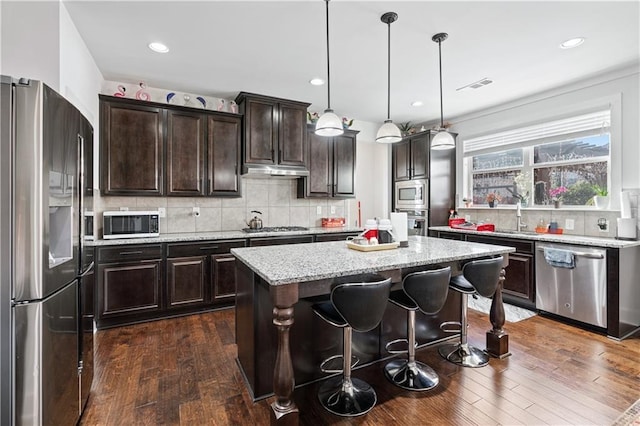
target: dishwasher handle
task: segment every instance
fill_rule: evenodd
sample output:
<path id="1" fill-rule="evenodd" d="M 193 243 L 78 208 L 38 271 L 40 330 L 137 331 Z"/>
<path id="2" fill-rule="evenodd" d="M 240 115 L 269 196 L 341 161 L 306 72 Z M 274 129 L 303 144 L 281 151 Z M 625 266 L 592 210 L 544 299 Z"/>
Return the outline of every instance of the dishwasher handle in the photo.
<path id="1" fill-rule="evenodd" d="M 571 254 L 577 257 L 583 257 L 591 259 L 604 259 L 604 255 L 601 253 L 591 253 L 587 252 L 571 251 Z M 544 251 L 544 247 L 538 247 L 537 250 L 542 252 Z"/>

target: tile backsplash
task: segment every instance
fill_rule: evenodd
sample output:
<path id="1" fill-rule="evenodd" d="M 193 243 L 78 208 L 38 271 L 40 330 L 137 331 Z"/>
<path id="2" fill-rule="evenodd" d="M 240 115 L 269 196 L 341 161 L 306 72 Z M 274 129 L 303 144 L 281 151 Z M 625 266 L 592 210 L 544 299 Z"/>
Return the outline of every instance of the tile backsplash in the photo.
<path id="1" fill-rule="evenodd" d="M 563 234 L 597 237 L 616 237 L 617 219 L 620 215 L 620 211 L 610 210 L 582 210 L 562 209 L 522 208 L 522 223 L 527 225 L 524 231 L 534 231 L 538 223 L 543 220 L 546 225 L 552 220 L 558 222 L 558 226 L 563 229 Z M 483 207 L 458 208 L 458 212 L 462 218 L 468 216 L 471 222 L 487 222 L 495 224 L 497 229 L 516 230 L 516 214 L 513 206 L 505 207 L 489 208 Z M 638 235 L 640 235 L 640 218 L 638 218 L 640 189 L 627 189 L 630 194 L 632 216 L 637 220 Z M 598 224 L 599 219 L 605 219 L 608 224 L 607 230 L 601 230 Z M 573 229 L 567 229 L 567 221 L 573 221 Z"/>
<path id="2" fill-rule="evenodd" d="M 167 216 L 160 218 L 160 233 L 207 232 L 237 230 L 248 227 L 246 222 L 256 214 L 250 212 L 256 210 L 262 213 L 263 226 L 291 226 L 320 227 L 322 217 L 346 217 L 348 213 L 348 200 L 317 199 L 297 199 L 297 179 L 261 178 L 243 178 L 241 182 L 242 188 L 242 198 L 186 197 L 159 197 L 97 196 L 94 200 L 94 208 L 100 236 L 102 235 L 102 211 L 126 209 L 131 210 L 156 210 L 164 207 Z M 199 217 L 194 214 L 193 207 L 199 207 Z"/>

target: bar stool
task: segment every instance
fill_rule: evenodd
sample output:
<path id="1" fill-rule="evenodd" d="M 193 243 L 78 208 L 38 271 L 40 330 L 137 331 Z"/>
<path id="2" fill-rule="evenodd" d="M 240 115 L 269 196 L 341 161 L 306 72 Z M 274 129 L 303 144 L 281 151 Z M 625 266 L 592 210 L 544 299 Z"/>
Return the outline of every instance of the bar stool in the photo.
<path id="1" fill-rule="evenodd" d="M 446 332 L 460 333 L 460 343 L 443 345 L 439 349 L 440 355 L 449 361 L 465 367 L 481 367 L 489 363 L 489 356 L 486 352 L 468 344 L 467 339 L 468 315 L 467 317 L 468 295 L 477 293 L 485 297 L 492 297 L 496 291 L 503 262 L 503 256 L 493 258 L 470 261 L 463 266 L 462 274 L 452 277 L 449 284 L 451 289 L 462 293 L 462 303 L 461 322 L 453 321 L 443 322 L 439 328 Z M 460 326 L 460 329 L 450 329 L 449 326 Z"/>
<path id="2" fill-rule="evenodd" d="M 369 384 L 360 379 L 351 377 L 351 368 L 357 364 L 357 360 L 352 366 L 352 329 L 359 332 L 367 332 L 378 326 L 382 319 L 386 307 L 392 281 L 376 274 L 365 274 L 355 277 L 349 277 L 349 282 L 335 284 L 331 292 L 330 301 L 314 304 L 312 308 L 322 319 L 332 325 L 343 329 L 343 354 L 333 356 L 323 361 L 320 368 L 323 372 L 330 373 L 343 372 L 342 376 L 333 377 L 328 379 L 323 383 L 318 392 L 318 398 L 325 409 L 334 414 L 342 416 L 356 416 L 364 414 L 371 410 L 376 404 L 377 398 L 375 391 Z M 339 370 L 326 369 L 327 363 L 339 357 L 343 357 L 343 368 Z"/>
<path id="3" fill-rule="evenodd" d="M 418 391 L 433 389 L 439 383 L 439 379 L 435 371 L 427 365 L 415 360 L 415 350 L 417 346 L 415 335 L 416 310 L 419 310 L 424 313 L 430 315 L 438 313 L 444 305 L 447 299 L 449 283 L 451 276 L 451 267 L 447 267 L 439 269 L 424 271 L 409 274 L 404 277 L 401 290 L 391 292 L 389 300 L 396 305 L 408 311 L 407 331 L 407 339 L 398 339 L 387 343 L 386 348 L 388 352 L 396 354 L 407 353 L 408 359 L 395 359 L 386 364 L 384 368 L 386 378 L 396 385 L 404 389 Z M 407 342 L 407 350 L 391 350 L 392 345 L 401 342 Z"/>

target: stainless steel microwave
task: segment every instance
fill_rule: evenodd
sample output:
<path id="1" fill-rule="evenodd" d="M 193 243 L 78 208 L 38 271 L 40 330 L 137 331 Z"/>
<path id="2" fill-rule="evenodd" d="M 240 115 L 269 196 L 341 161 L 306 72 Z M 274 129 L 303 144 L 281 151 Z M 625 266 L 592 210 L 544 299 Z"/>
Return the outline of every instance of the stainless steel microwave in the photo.
<path id="1" fill-rule="evenodd" d="M 105 211 L 103 214 L 103 239 L 134 238 L 159 237 L 159 211 Z"/>
<path id="2" fill-rule="evenodd" d="M 395 184 L 394 194 L 395 208 L 405 210 L 428 210 L 428 180 L 424 179 L 416 179 L 418 180 L 397 181 Z"/>

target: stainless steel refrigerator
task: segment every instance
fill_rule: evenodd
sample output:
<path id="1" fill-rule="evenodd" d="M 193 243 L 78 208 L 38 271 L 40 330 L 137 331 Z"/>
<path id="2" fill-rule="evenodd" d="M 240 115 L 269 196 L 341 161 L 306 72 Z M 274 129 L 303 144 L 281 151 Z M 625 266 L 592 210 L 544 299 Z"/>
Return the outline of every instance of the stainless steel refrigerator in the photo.
<path id="1" fill-rule="evenodd" d="M 77 109 L 56 92 L 41 82 L 0 76 L 0 364 L 2 376 L 0 383 L 0 425 L 72 425 L 77 422 L 87 399 L 93 373 L 92 306 L 86 295 L 92 293 L 90 276 L 93 266 L 89 256 L 92 251 L 84 247 L 84 215 L 92 209 L 92 161 L 84 156 L 92 153 L 93 130 L 88 122 Z"/>

